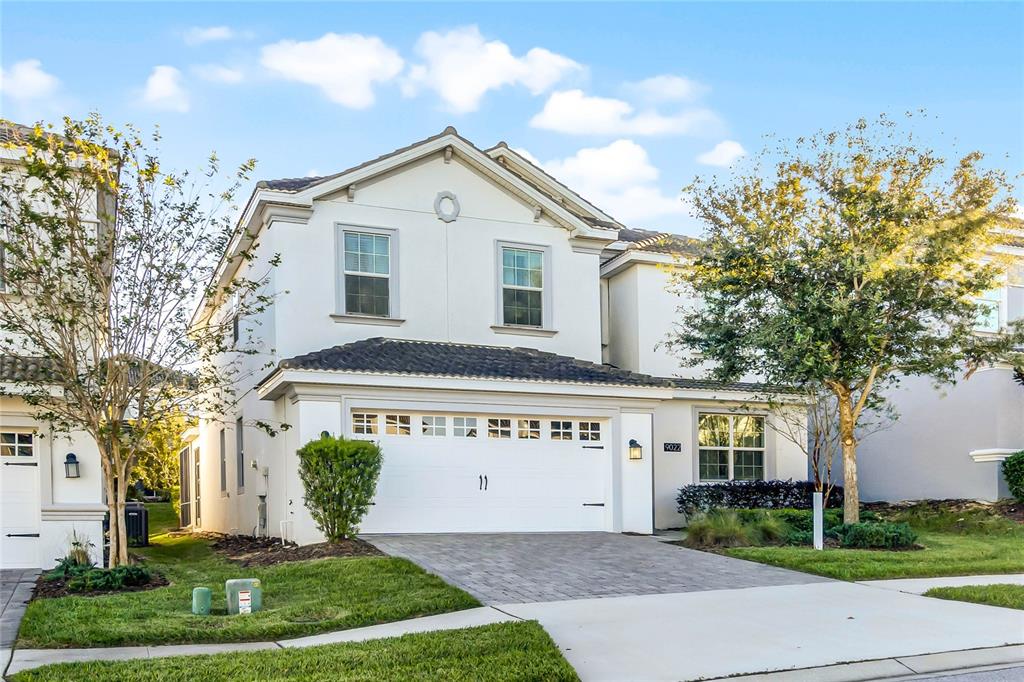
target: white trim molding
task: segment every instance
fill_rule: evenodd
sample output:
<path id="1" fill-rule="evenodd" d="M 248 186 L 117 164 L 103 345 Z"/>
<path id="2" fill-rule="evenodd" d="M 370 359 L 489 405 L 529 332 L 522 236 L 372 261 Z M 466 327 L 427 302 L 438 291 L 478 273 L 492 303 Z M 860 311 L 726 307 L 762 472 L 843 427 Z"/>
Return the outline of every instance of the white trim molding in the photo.
<path id="1" fill-rule="evenodd" d="M 1001 448 L 980 449 L 971 451 L 968 455 L 976 462 L 989 462 L 1002 461 L 1011 455 L 1021 452 L 1024 447 L 1015 449 Z"/>

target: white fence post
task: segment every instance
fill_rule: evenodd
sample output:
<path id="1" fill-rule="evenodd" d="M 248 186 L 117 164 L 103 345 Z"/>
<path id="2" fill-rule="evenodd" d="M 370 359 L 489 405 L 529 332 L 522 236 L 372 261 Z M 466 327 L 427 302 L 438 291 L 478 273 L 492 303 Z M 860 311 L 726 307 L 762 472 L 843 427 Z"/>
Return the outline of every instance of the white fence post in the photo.
<path id="1" fill-rule="evenodd" d="M 816 550 L 823 550 L 823 495 L 820 491 L 812 493 L 813 507 L 813 545 Z"/>

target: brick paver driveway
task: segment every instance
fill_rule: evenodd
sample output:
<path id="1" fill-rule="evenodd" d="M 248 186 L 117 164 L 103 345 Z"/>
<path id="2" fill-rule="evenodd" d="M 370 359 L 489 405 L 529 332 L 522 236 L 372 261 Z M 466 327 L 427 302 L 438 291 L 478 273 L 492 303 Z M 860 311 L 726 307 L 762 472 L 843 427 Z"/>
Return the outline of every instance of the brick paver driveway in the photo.
<path id="1" fill-rule="evenodd" d="M 538 602 L 599 597 L 670 593 L 823 582 L 824 578 L 670 545 L 653 538 L 607 533 L 585 533 L 383 535 L 369 535 L 364 538 L 386 553 L 407 558 L 469 592 L 487 604 Z"/>

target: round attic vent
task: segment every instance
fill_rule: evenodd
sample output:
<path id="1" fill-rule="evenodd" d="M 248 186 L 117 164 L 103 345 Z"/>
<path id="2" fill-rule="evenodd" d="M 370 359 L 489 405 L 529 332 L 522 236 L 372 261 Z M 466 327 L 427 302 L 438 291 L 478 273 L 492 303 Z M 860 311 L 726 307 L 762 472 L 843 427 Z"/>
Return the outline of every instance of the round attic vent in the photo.
<path id="1" fill-rule="evenodd" d="M 456 196 L 453 192 L 445 190 L 438 192 L 434 202 L 434 209 L 439 219 L 447 223 L 455 221 L 459 215 L 461 208 L 458 200 Z"/>

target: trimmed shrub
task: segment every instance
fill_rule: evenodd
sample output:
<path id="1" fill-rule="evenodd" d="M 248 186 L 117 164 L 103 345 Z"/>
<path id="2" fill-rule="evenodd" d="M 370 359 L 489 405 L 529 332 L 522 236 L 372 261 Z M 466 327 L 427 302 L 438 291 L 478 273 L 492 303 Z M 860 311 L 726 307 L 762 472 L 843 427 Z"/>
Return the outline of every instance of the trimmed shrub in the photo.
<path id="1" fill-rule="evenodd" d="M 1018 501 L 1024 503 L 1024 451 L 1021 451 L 1007 457 L 1002 464 L 1002 471 L 1010 492 Z"/>
<path id="2" fill-rule="evenodd" d="M 151 574 L 148 568 L 137 565 L 122 565 L 111 569 L 101 568 L 92 568 L 71 578 L 67 584 L 68 592 L 75 592 L 114 591 L 136 586 L 145 585 L 151 581 Z"/>
<path id="3" fill-rule="evenodd" d="M 308 443 L 297 452 L 299 459 L 299 474 L 305 489 L 305 503 L 319 529 L 330 543 L 353 537 L 358 533 L 358 525 L 367 512 L 374 495 L 382 464 L 381 448 L 374 442 L 326 436 Z"/>
<path id="4" fill-rule="evenodd" d="M 861 522 L 856 524 L 845 525 L 837 529 L 843 547 L 865 549 L 906 549 L 914 546 L 917 536 L 908 524 L 880 522 L 868 523 Z"/>
<path id="5" fill-rule="evenodd" d="M 816 490 L 812 481 L 771 480 L 769 481 L 725 481 L 718 483 L 702 483 L 683 486 L 677 495 L 677 508 L 680 513 L 690 515 L 700 512 L 707 512 L 715 508 L 754 509 L 759 508 L 779 509 L 783 508 L 802 509 L 810 509 L 812 505 L 812 493 Z M 828 497 L 828 507 L 841 507 L 843 503 L 843 489 L 837 486 Z"/>
<path id="6" fill-rule="evenodd" d="M 755 521 L 749 525 L 749 531 L 752 537 L 757 539 L 759 544 L 779 544 L 792 530 L 786 523 L 776 516 L 767 515 L 763 518 Z"/>
<path id="7" fill-rule="evenodd" d="M 687 527 L 687 532 L 685 544 L 692 547 L 733 547 L 750 545 L 750 536 L 747 530 L 736 511 L 716 509 L 692 521 Z"/>

